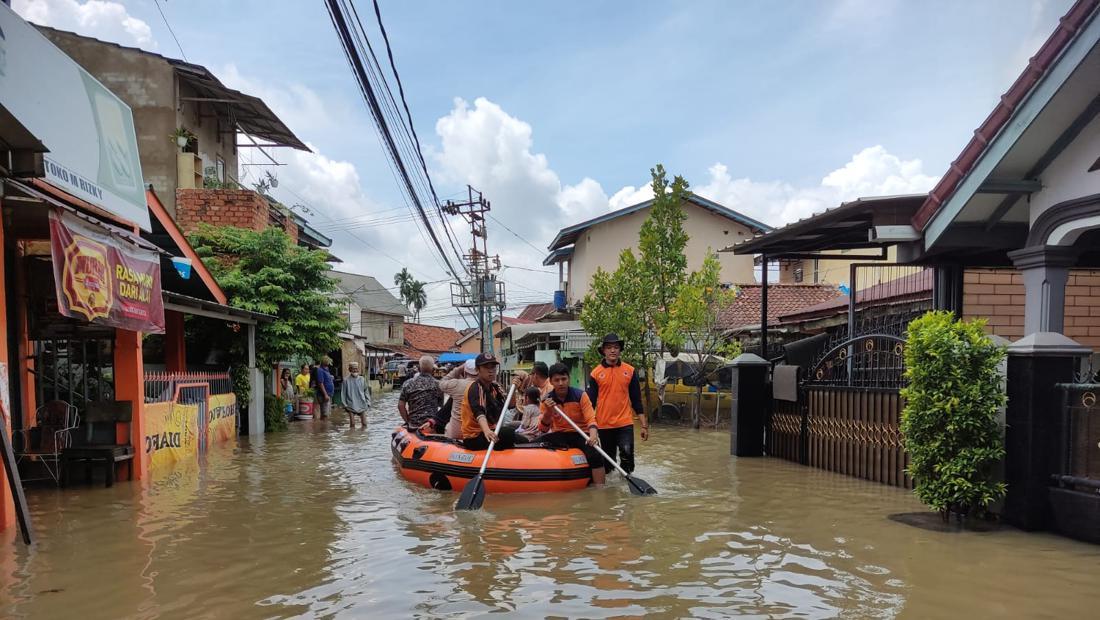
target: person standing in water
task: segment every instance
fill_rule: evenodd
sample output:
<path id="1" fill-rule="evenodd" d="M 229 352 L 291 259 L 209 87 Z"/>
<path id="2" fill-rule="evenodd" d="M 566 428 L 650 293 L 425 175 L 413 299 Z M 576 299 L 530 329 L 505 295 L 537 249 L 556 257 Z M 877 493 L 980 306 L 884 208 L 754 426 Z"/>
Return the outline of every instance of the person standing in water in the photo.
<path id="1" fill-rule="evenodd" d="M 371 396 L 369 384 L 366 378 L 359 374 L 359 363 L 353 362 L 348 365 L 349 374 L 341 384 L 341 399 L 344 407 L 348 414 L 350 429 L 355 429 L 355 415 L 359 416 L 362 428 L 366 428 L 366 411 L 371 405 Z"/>
<path id="2" fill-rule="evenodd" d="M 601 446 L 612 460 L 618 460 L 621 467 L 628 473 L 632 473 L 635 467 L 634 416 L 638 416 L 641 427 L 640 437 L 645 442 L 649 435 L 649 424 L 642 404 L 640 382 L 634 367 L 622 361 L 621 357 L 624 341 L 615 334 L 611 333 L 604 337 L 598 349 L 603 358 L 600 364 L 591 371 L 587 387 L 587 395 L 595 408 Z M 609 461 L 605 466 L 607 473 L 614 468 Z"/>

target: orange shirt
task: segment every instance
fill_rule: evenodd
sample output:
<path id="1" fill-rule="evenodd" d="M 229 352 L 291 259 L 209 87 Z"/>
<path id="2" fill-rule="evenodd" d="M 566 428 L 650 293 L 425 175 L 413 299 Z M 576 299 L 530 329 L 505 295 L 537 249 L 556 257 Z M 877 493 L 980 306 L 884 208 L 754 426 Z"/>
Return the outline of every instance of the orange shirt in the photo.
<path id="1" fill-rule="evenodd" d="M 585 392 L 579 389 L 570 387 L 563 402 L 557 399 L 556 393 L 551 392 L 554 396 L 554 403 L 574 422 L 583 430 L 596 427 L 596 416 L 590 400 Z M 541 415 L 539 423 L 539 432 L 555 432 L 562 431 L 575 432 L 575 429 L 558 415 L 552 404 L 545 401 L 540 404 Z"/>
<path id="2" fill-rule="evenodd" d="M 644 412 L 641 402 L 640 385 L 634 367 L 624 362 L 614 366 L 609 366 L 602 362 L 590 372 L 587 393 L 596 410 L 596 421 L 600 429 L 611 429 L 633 425 L 633 416 Z"/>
<path id="3" fill-rule="evenodd" d="M 506 396 L 500 385 L 495 383 L 488 389 L 483 389 L 480 383 L 475 380 L 468 387 L 461 406 L 461 434 L 463 439 L 475 437 L 483 433 L 478 422 L 478 417 L 484 415 L 492 428 L 499 418 Z"/>

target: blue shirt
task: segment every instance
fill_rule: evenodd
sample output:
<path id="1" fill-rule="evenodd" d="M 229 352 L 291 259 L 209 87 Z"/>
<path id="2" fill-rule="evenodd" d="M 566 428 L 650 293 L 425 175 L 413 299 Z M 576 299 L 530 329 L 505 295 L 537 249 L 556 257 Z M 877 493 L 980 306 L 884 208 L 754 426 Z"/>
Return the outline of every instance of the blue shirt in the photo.
<path id="1" fill-rule="evenodd" d="M 317 373 L 318 381 L 322 384 L 326 393 L 330 396 L 334 396 L 334 379 L 332 373 L 323 367 L 317 367 Z"/>

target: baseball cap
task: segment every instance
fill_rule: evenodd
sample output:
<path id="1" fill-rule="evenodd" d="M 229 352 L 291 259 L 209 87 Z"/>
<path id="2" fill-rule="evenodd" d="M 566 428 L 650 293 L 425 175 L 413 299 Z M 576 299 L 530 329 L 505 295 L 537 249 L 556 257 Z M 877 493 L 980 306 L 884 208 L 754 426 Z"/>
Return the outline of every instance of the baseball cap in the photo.
<path id="1" fill-rule="evenodd" d="M 499 365 L 499 362 L 495 356 L 491 353 L 482 353 L 477 356 L 475 362 L 475 366 L 479 367 L 487 365 Z"/>

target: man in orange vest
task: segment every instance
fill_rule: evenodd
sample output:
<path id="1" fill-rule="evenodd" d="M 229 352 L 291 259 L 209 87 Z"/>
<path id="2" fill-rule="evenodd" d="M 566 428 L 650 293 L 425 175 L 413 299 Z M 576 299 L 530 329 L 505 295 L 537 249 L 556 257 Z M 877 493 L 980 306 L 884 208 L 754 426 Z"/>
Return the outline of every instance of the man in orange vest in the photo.
<path id="1" fill-rule="evenodd" d="M 640 438 L 644 441 L 648 439 L 649 427 L 646 414 L 642 404 L 640 384 L 635 368 L 622 361 L 621 357 L 624 341 L 612 332 L 604 337 L 598 350 L 604 358 L 591 372 L 587 387 L 588 397 L 595 408 L 600 444 L 611 459 L 617 459 L 624 471 L 631 473 L 634 469 L 634 432 L 633 419 L 635 415 L 639 416 L 641 428 Z M 610 472 L 613 467 L 610 463 L 605 463 L 605 471 Z"/>

